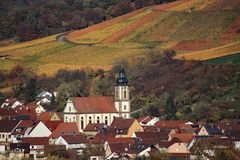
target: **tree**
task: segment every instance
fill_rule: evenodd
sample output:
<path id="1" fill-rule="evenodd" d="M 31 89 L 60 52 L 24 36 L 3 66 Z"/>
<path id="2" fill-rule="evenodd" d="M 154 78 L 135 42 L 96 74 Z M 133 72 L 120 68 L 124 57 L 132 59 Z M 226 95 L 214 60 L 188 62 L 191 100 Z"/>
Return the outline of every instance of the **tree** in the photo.
<path id="1" fill-rule="evenodd" d="M 213 160 L 237 160 L 237 156 L 230 150 L 226 149 L 217 149 L 215 152 L 215 154 L 213 158 Z"/>
<path id="2" fill-rule="evenodd" d="M 151 156 L 148 158 L 146 159 L 151 160 L 169 160 L 168 154 L 164 151 L 158 150 L 156 154 Z"/>
<path id="3" fill-rule="evenodd" d="M 30 78 L 27 82 L 26 84 L 24 98 L 27 102 L 31 102 L 35 100 L 35 98 L 37 95 L 38 89 L 37 84 L 37 80 L 34 78 Z"/>
<path id="4" fill-rule="evenodd" d="M 173 97 L 170 95 L 169 95 L 166 101 L 165 106 L 166 110 L 167 114 L 166 112 L 167 116 L 166 119 L 168 120 L 172 119 L 176 119 L 176 115 L 175 114 L 177 110 L 176 109 L 176 108 Z"/>

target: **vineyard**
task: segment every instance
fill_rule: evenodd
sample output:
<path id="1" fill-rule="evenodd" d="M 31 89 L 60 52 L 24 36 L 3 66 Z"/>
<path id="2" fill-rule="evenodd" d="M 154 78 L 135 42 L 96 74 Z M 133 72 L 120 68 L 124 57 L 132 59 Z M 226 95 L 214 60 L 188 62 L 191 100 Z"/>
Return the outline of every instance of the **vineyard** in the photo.
<path id="1" fill-rule="evenodd" d="M 10 45 L 3 45 L 0 48 L 0 66 L 2 70 L 8 70 L 17 65 L 30 67 L 38 73 L 54 74 L 57 70 L 65 68 L 68 69 L 76 69 L 89 66 L 96 69 L 108 69 L 115 64 L 123 60 L 127 60 L 155 52 L 161 53 L 162 49 L 174 49 L 177 54 L 176 58 L 203 60 L 234 54 L 240 52 L 240 9 L 240 0 L 180 0 L 171 3 L 148 7 L 118 17 L 81 30 L 77 30 L 66 34 L 65 41 L 57 38 L 60 34 L 47 37 L 27 42 Z"/>
<path id="2" fill-rule="evenodd" d="M 115 24 L 105 28 L 93 31 L 83 35 L 79 37 L 75 40 L 73 41 L 82 44 L 94 44 L 102 42 L 102 41 L 110 36 L 115 33 L 118 32 L 126 27 L 131 24 L 152 12 L 150 11 L 145 11 L 147 12 L 143 12 L 137 15 L 127 19 L 126 20 Z"/>

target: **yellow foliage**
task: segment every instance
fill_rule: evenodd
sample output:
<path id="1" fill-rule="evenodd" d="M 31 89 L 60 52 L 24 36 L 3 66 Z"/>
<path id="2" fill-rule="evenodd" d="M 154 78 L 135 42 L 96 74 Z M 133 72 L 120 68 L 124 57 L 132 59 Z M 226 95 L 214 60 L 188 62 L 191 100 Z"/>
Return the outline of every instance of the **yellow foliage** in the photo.
<path id="1" fill-rule="evenodd" d="M 236 42 L 225 45 L 218 47 L 205 50 L 198 51 L 189 53 L 179 54 L 176 57 L 176 58 L 190 60 L 206 60 L 214 58 L 216 58 L 224 56 L 233 54 L 238 53 L 240 52 L 240 41 L 238 42 Z"/>

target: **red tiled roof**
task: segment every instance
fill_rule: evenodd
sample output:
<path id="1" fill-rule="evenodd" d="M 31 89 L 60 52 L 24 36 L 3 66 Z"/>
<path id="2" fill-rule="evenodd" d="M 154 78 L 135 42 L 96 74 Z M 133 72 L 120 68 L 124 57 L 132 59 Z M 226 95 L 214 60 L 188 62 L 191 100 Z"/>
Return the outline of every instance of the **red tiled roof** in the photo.
<path id="1" fill-rule="evenodd" d="M 59 124 L 57 128 L 52 132 L 51 137 L 53 138 L 57 138 L 62 135 L 78 135 L 80 134 L 77 126 L 76 122 L 72 122 L 70 123 L 63 123 Z"/>
<path id="2" fill-rule="evenodd" d="M 106 141 L 109 141 L 107 142 L 112 144 L 113 143 L 119 143 L 117 144 L 122 143 L 132 144 L 136 141 L 132 138 L 127 137 L 125 138 L 120 138 L 112 137 L 108 137 L 107 136 Z"/>
<path id="3" fill-rule="evenodd" d="M 40 114 L 37 119 L 40 121 L 49 121 L 52 117 L 54 114 L 58 114 L 57 115 L 60 119 L 61 121 L 62 115 L 61 117 L 60 113 L 56 112 L 44 112 L 40 113 Z"/>
<path id="4" fill-rule="evenodd" d="M 49 138 L 47 137 L 34 137 L 28 138 L 24 137 L 23 139 L 22 137 L 22 143 L 29 143 L 31 145 L 48 145 L 49 143 Z"/>
<path id="5" fill-rule="evenodd" d="M 114 105 L 114 101 L 113 101 L 112 97 L 99 96 L 96 96 L 92 97 L 73 97 L 72 100 L 75 107 L 79 113 L 116 113 L 117 111 Z"/>
<path id="6" fill-rule="evenodd" d="M 110 143 L 109 146 L 111 150 L 112 154 L 114 152 L 120 155 L 123 153 L 131 153 L 129 154 L 134 153 L 131 149 L 128 143 L 122 143 L 118 144 L 114 143 Z"/>
<path id="7" fill-rule="evenodd" d="M 78 135 L 64 135 L 62 136 L 65 141 L 69 144 L 75 144 L 88 143 L 88 141 L 86 137 L 80 134 Z"/>
<path id="8" fill-rule="evenodd" d="M 176 138 L 180 140 L 181 142 L 185 143 L 189 143 L 193 140 L 194 136 L 192 134 L 188 134 L 182 133 L 180 134 L 172 134 L 171 136 L 172 138 Z"/>
<path id="9" fill-rule="evenodd" d="M 43 122 L 47 128 L 51 131 L 53 131 L 63 122 L 61 121 L 43 121 Z"/>
<path id="10" fill-rule="evenodd" d="M 179 120 L 169 121 L 165 121 L 161 120 L 157 122 L 156 122 L 154 126 L 159 126 L 157 127 L 164 128 L 175 129 L 179 128 L 180 123 L 181 124 L 184 124 L 188 122 L 184 120 Z"/>
<path id="11" fill-rule="evenodd" d="M 0 108 L 0 116 L 17 116 L 17 114 L 15 110 L 14 109 L 10 109 Z"/>
<path id="12" fill-rule="evenodd" d="M 38 106 L 36 103 L 32 102 L 32 103 L 27 104 L 21 107 L 32 109 L 30 110 L 35 110 Z"/>
<path id="13" fill-rule="evenodd" d="M 116 136 L 110 133 L 97 133 L 92 141 L 92 143 L 97 144 L 102 144 L 110 137 L 114 137 Z"/>
<path id="14" fill-rule="evenodd" d="M 86 132 L 97 132 L 98 131 L 105 126 L 105 123 L 89 123 L 85 128 L 83 131 Z"/>

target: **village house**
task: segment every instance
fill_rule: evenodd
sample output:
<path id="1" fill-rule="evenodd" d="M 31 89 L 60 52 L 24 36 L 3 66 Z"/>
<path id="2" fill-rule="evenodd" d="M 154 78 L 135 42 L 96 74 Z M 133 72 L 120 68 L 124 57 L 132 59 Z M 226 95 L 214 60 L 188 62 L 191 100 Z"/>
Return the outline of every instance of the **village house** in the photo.
<path id="1" fill-rule="evenodd" d="M 24 138 L 22 139 L 22 143 L 30 144 L 29 145 L 30 150 L 29 157 L 30 159 L 39 160 L 44 159 L 45 155 L 45 151 L 48 145 L 49 145 L 48 141 L 49 143 L 49 138 L 47 137 L 27 137 L 29 138 Z"/>
<path id="2" fill-rule="evenodd" d="M 30 127 L 27 129 L 23 137 L 49 137 L 52 133 L 50 129 L 42 122 L 40 122 L 42 121 L 38 122 L 36 126 Z"/>
<path id="3" fill-rule="evenodd" d="M 0 120 L 0 142 L 9 143 L 11 143 L 13 141 L 14 137 L 12 134 L 12 133 L 18 125 L 19 125 L 20 121 L 14 120 Z"/>
<path id="4" fill-rule="evenodd" d="M 82 150 L 86 147 L 89 142 L 85 136 L 80 134 L 76 135 L 63 135 L 58 138 L 55 142 L 55 145 L 63 145 L 65 146 L 67 150 L 72 149 L 78 150 L 77 151 L 78 155 L 81 155 L 82 154 Z"/>
<path id="5" fill-rule="evenodd" d="M 60 123 L 57 127 L 52 133 L 50 136 L 49 143 L 50 144 L 55 144 L 55 142 L 60 136 L 71 135 L 80 135 L 76 122 L 67 123 L 61 122 L 63 123 Z"/>
<path id="6" fill-rule="evenodd" d="M 112 123 L 110 127 L 109 128 L 110 132 L 112 132 L 115 136 L 116 137 L 131 137 L 134 132 L 143 132 L 144 130 L 142 126 L 140 124 L 136 119 L 129 118 L 127 119 L 119 118 L 115 118 Z"/>
<path id="7" fill-rule="evenodd" d="M 20 106 L 24 104 L 23 101 L 18 101 L 17 99 L 13 98 L 7 98 L 4 102 L 3 104 L 2 102 L 1 108 L 10 108 L 14 109 L 18 106 Z"/>
<path id="8" fill-rule="evenodd" d="M 10 146 L 9 154 L 8 158 L 11 159 L 18 159 L 27 158 L 28 160 L 30 151 L 30 147 L 29 143 L 11 143 Z"/>
<path id="9" fill-rule="evenodd" d="M 68 99 L 67 104 L 65 108 L 63 113 L 64 115 L 64 122 L 76 122 L 78 126 L 80 132 L 83 132 L 84 128 L 90 123 L 104 123 L 109 126 L 111 124 L 115 117 L 119 117 L 128 118 L 130 117 L 130 101 L 129 92 L 128 81 L 125 75 L 125 71 L 122 67 L 119 72 L 119 75 L 116 81 L 115 90 L 115 100 L 113 101 L 112 97 L 101 96 L 89 97 L 73 97 Z"/>

